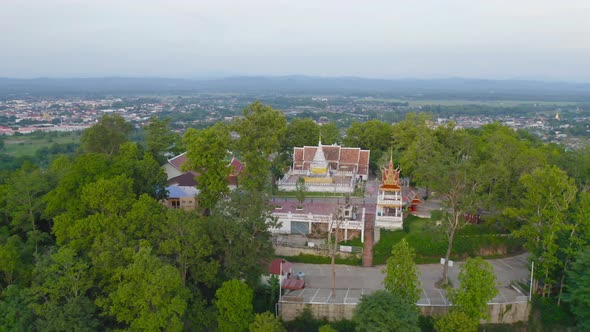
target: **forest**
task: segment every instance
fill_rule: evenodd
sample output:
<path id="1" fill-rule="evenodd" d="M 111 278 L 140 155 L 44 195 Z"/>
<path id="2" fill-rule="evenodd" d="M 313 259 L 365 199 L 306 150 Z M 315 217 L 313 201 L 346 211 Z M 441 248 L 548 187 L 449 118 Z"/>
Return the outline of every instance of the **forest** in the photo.
<path id="1" fill-rule="evenodd" d="M 320 136 L 324 144 L 336 143 L 371 150 L 371 168 L 375 173 L 392 156 L 410 181 L 445 202 L 444 230 L 448 237 L 447 262 L 453 248 L 453 235 L 465 224 L 464 213 L 484 213 L 490 216 L 522 241 L 535 265 L 533 290 L 545 311 L 556 315 L 559 324 L 575 324 L 582 329 L 590 329 L 590 150 L 567 150 L 556 144 L 546 144 L 524 131 L 516 131 L 496 123 L 476 129 L 457 129 L 452 123 L 435 127 L 428 113 L 409 113 L 403 121 L 392 124 L 377 120 L 351 124 L 343 138 L 334 124 L 320 126 L 310 119 L 287 120 L 282 112 L 257 102 L 245 107 L 242 117 L 230 123 L 218 123 L 205 129 L 188 129 L 182 138 L 169 129 L 169 120 L 152 118 L 142 141 L 131 141 L 132 125 L 117 115 L 107 115 L 82 133 L 79 150 L 44 154 L 43 163 L 25 162 L 17 169 L 0 172 L 0 331 L 186 330 L 263 331 L 304 330 L 293 323 L 284 323 L 274 316 L 279 281 L 260 282 L 274 253 L 268 225 L 272 220 L 269 199 L 276 189 L 274 182 L 290 164 L 293 146 L 316 145 Z M 197 211 L 168 210 L 159 201 L 166 197 L 166 176 L 160 166 L 168 156 L 187 150 L 188 169 L 205 170 L 198 175 L 199 207 Z M 229 192 L 227 159 L 236 155 L 246 166 L 238 181 L 238 190 Z M 371 325 L 360 304 L 351 325 L 359 331 Z M 399 301 L 377 293 L 373 302 L 400 307 Z M 439 331 L 450 321 L 438 323 Z M 417 313 L 412 324 L 418 325 Z M 472 261 L 478 271 L 479 261 Z"/>

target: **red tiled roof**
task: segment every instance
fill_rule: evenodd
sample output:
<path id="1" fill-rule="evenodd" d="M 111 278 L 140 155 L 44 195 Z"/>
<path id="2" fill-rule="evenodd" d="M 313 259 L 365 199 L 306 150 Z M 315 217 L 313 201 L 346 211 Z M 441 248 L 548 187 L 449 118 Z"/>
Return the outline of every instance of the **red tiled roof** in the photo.
<path id="1" fill-rule="evenodd" d="M 335 146 L 329 145 L 331 146 L 322 146 L 323 151 L 325 157 L 327 161 L 337 161 L 339 160 L 340 148 L 339 146 Z"/>
<path id="2" fill-rule="evenodd" d="M 242 171 L 244 167 L 242 163 L 237 159 L 233 157 L 228 166 L 230 165 L 233 166 L 232 174 L 238 174 Z"/>
<path id="3" fill-rule="evenodd" d="M 341 151 L 341 156 L 340 161 L 341 163 L 354 164 L 358 163 L 359 159 L 359 154 L 360 148 L 342 148 Z"/>
<path id="4" fill-rule="evenodd" d="M 167 185 L 189 186 L 196 186 L 198 183 L 195 178 L 198 174 L 197 173 L 193 171 L 189 171 L 182 174 L 167 181 Z"/>
<path id="5" fill-rule="evenodd" d="M 343 147 L 336 145 L 321 145 L 326 159 L 329 163 L 331 169 L 337 169 L 338 165 L 341 170 L 349 169 L 346 165 L 358 166 L 358 174 L 368 174 L 369 164 L 369 159 L 370 151 L 357 148 Z M 318 147 L 316 146 L 306 146 L 304 147 L 295 147 L 293 155 L 293 165 L 295 169 L 308 169 L 313 160 Z"/>
<path id="6" fill-rule="evenodd" d="M 185 152 L 168 160 L 169 163 L 179 170 L 182 170 L 182 165 L 187 161 L 186 152 Z"/>
<path id="7" fill-rule="evenodd" d="M 317 148 L 318 147 L 314 147 L 306 146 L 304 147 L 303 158 L 304 156 L 303 160 L 306 161 L 313 161 Z"/>

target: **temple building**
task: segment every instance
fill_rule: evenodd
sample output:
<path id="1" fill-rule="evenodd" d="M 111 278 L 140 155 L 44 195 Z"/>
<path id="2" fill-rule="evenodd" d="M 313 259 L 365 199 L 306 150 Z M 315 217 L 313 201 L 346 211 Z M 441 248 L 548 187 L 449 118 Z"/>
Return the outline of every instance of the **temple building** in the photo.
<path id="1" fill-rule="evenodd" d="M 400 180 L 400 173 L 399 169 L 395 168 L 391 159 L 387 167 L 382 168 L 382 178 L 377 199 L 375 222 L 375 228 L 394 229 L 401 229 L 403 226 L 403 210 L 404 202 L 402 192 L 402 186 Z"/>
<path id="2" fill-rule="evenodd" d="M 298 177 L 304 177 L 307 191 L 316 192 L 350 193 L 354 192 L 357 182 L 363 180 L 367 180 L 369 171 L 369 161 L 370 151 L 358 148 L 342 147 L 338 145 L 323 145 L 320 140 L 317 146 L 313 146 L 295 147 L 293 153 L 293 163 L 288 172 L 278 183 L 279 189 L 287 191 L 295 191 Z"/>

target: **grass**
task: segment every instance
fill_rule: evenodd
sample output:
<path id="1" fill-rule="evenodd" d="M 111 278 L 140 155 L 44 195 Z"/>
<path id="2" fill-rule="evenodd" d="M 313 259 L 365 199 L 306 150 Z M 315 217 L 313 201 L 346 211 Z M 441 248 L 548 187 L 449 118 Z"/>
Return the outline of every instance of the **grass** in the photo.
<path id="1" fill-rule="evenodd" d="M 30 135 L 10 137 L 4 140 L 4 147 L 3 152 L 14 157 L 33 156 L 35 155 L 36 151 L 44 147 L 49 147 L 55 143 L 60 144 L 75 143 L 79 143 L 80 139 L 80 135 L 76 133 L 71 136 L 60 136 L 51 138 L 47 137 L 39 137 Z"/>
<path id="2" fill-rule="evenodd" d="M 448 241 L 443 229 L 436 226 L 432 220 L 408 216 L 404 222 L 409 224 L 409 232 L 400 231 L 390 231 L 382 230 L 380 241 L 374 246 L 374 264 L 384 264 L 390 255 L 392 246 L 405 238 L 416 251 L 416 263 L 437 263 L 445 254 L 447 249 Z M 522 241 L 513 238 L 494 225 L 483 224 L 479 225 L 468 225 L 456 233 L 451 258 L 453 260 L 462 260 L 468 257 L 479 256 L 486 258 L 496 258 L 517 253 L 522 250 Z"/>

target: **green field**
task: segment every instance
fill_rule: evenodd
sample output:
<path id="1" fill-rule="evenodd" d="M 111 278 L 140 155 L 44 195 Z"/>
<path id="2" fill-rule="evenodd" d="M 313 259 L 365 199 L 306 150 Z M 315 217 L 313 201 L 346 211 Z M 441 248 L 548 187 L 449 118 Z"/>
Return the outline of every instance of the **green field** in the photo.
<path id="1" fill-rule="evenodd" d="M 50 137 L 46 134 L 43 138 L 36 135 L 13 136 L 4 140 L 4 148 L 2 152 L 15 157 L 34 156 L 36 151 L 44 147 L 49 147 L 56 143 L 59 144 L 63 144 L 74 143 L 79 144 L 80 140 L 80 133 L 71 133 L 71 136 L 66 136 Z"/>

